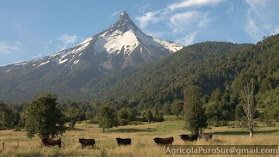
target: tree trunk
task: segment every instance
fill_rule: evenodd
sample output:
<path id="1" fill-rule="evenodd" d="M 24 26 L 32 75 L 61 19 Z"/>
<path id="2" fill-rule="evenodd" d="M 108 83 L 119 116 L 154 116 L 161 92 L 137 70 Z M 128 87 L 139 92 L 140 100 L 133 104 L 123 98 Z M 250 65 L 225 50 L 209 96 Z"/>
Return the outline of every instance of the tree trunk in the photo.
<path id="1" fill-rule="evenodd" d="M 103 128 L 103 133 L 105 133 L 105 128 Z"/>
<path id="2" fill-rule="evenodd" d="M 200 133 L 201 135 L 203 131 L 201 127 L 200 129 Z"/>
<path id="3" fill-rule="evenodd" d="M 244 101 L 244 102 L 243 106 L 244 110 L 248 125 L 249 135 L 250 133 L 250 138 L 253 138 L 254 119 L 255 110 L 254 91 L 254 87 L 253 78 L 251 83 L 245 82 L 247 83 L 246 86 L 242 87 L 244 88 L 242 91 L 243 95 L 242 98 Z"/>

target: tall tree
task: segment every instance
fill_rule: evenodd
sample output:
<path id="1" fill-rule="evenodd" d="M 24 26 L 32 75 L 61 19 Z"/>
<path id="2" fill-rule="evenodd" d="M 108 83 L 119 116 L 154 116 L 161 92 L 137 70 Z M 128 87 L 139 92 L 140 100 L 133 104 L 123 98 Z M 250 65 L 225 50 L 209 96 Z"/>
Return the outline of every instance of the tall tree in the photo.
<path id="1" fill-rule="evenodd" d="M 49 137 L 53 138 L 58 135 L 60 134 L 61 135 L 65 132 L 65 128 L 63 120 L 63 115 L 60 110 L 56 107 L 57 105 L 57 101 L 56 103 L 57 98 L 56 96 L 48 93 L 45 93 L 38 98 L 33 100 L 24 112 L 26 117 L 25 118 L 25 129 L 27 132 L 27 136 L 31 138 L 36 134 L 40 136 L 41 137 Z"/>
<path id="2" fill-rule="evenodd" d="M 175 100 L 172 105 L 171 108 L 172 113 L 174 113 L 178 118 L 178 116 L 183 114 L 183 110 L 184 102 L 181 100 Z"/>
<path id="3" fill-rule="evenodd" d="M 6 104 L 5 104 L 0 101 L 0 129 L 6 129 L 16 127 L 14 126 L 18 125 L 19 121 L 19 113 L 8 108 Z"/>
<path id="4" fill-rule="evenodd" d="M 250 134 L 250 138 L 253 138 L 254 124 L 254 117 L 256 110 L 255 111 L 254 90 L 254 80 L 253 78 L 251 82 L 247 82 L 245 86 L 244 85 L 243 89 L 241 93 L 241 96 L 244 101 L 243 106 L 244 111 L 248 126 L 249 134 Z"/>
<path id="5" fill-rule="evenodd" d="M 206 124 L 207 118 L 205 112 L 202 106 L 202 91 L 200 87 L 193 85 L 191 85 L 187 87 L 184 92 L 184 102 L 185 100 L 184 107 L 184 114 L 185 124 L 185 128 L 193 133 L 197 133 L 202 132 L 202 129 L 207 127 L 207 122 Z"/>
<path id="6" fill-rule="evenodd" d="M 74 128 L 75 125 L 77 121 L 84 120 L 85 120 L 85 116 L 84 112 L 83 112 L 79 109 L 72 107 L 71 107 L 65 111 L 64 114 L 67 117 L 65 117 L 68 123 L 69 122 L 70 122 L 69 126 L 72 128 Z"/>
<path id="7" fill-rule="evenodd" d="M 99 125 L 103 130 L 104 133 L 105 131 L 105 129 L 109 129 L 113 127 L 118 125 L 117 117 L 116 114 L 115 110 L 111 107 L 107 105 L 105 106 L 103 106 L 99 109 L 97 119 L 98 117 Z"/>
<path id="8" fill-rule="evenodd" d="M 151 122 L 153 120 L 153 116 L 151 111 L 149 109 L 146 113 L 145 118 L 148 122 Z"/>

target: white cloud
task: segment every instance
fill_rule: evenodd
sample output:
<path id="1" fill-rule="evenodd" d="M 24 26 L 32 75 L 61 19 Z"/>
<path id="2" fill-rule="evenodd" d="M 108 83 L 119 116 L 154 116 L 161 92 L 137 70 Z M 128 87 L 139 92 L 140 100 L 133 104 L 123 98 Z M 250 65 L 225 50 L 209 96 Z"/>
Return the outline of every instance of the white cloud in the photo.
<path id="1" fill-rule="evenodd" d="M 215 5 L 225 0 L 185 0 L 179 3 L 175 3 L 169 6 L 168 9 L 172 10 L 171 11 L 182 8 L 197 7 L 199 7 L 207 5 Z"/>
<path id="2" fill-rule="evenodd" d="M 182 38 L 177 40 L 176 42 L 181 44 L 185 46 L 187 46 L 193 44 L 196 36 L 198 33 L 198 31 L 196 31 L 187 35 L 185 36 L 187 37 Z"/>
<path id="3" fill-rule="evenodd" d="M 76 42 L 77 40 L 77 36 L 65 35 L 61 35 L 59 38 L 59 40 L 67 44 L 72 44 Z"/>
<path id="4" fill-rule="evenodd" d="M 20 46 L 24 46 L 23 45 L 21 42 L 17 41 L 16 40 L 15 44 L 20 47 Z"/>
<path id="5" fill-rule="evenodd" d="M 115 16 L 119 14 L 121 12 L 115 12 L 111 15 L 114 16 Z"/>
<path id="6" fill-rule="evenodd" d="M 206 13 L 195 11 L 190 11 L 188 12 L 184 12 L 175 14 L 171 17 L 170 18 L 170 23 L 173 30 L 173 33 L 178 33 L 184 31 L 195 31 L 198 29 L 203 28 L 207 26 L 210 20 L 207 16 L 209 15 Z"/>
<path id="7" fill-rule="evenodd" d="M 278 0 L 246 0 L 247 5 L 248 3 L 247 16 L 247 20 L 245 28 L 246 32 L 250 35 L 253 40 L 256 41 L 261 40 L 263 36 L 267 36 L 272 35 L 278 33 L 279 24 L 278 26 L 279 17 L 278 14 L 279 14 L 278 10 L 276 6 L 278 6 L 279 2 Z"/>
<path id="8" fill-rule="evenodd" d="M 264 36 L 264 34 L 261 29 L 257 26 L 253 20 L 254 19 L 249 18 L 248 21 L 248 22 L 245 27 L 246 32 L 256 41 L 260 39 Z"/>
<path id="9" fill-rule="evenodd" d="M 142 15 L 135 18 L 139 23 L 139 26 L 144 30 L 148 30 L 148 25 L 161 22 L 160 23 L 164 24 L 164 27 L 169 27 L 171 30 L 169 34 L 175 38 L 178 38 L 178 41 L 184 45 L 188 45 L 193 43 L 195 38 L 198 33 L 204 31 L 209 25 L 212 20 L 209 17 L 209 12 L 203 10 L 203 12 L 197 8 L 203 6 L 215 5 L 222 2 L 227 0 L 184 0 L 179 3 L 174 3 L 161 9 L 150 12 L 145 13 Z M 182 37 L 181 34 L 187 34 L 187 37 Z M 157 37 L 161 35 L 157 35 Z M 156 30 L 155 33 L 156 35 Z"/>
<path id="10" fill-rule="evenodd" d="M 69 35 L 62 35 L 57 39 L 63 42 L 63 46 L 60 46 L 60 47 L 61 50 L 65 49 L 70 46 L 76 43 L 78 39 L 78 37 L 74 35 L 73 36 Z"/>
<path id="11" fill-rule="evenodd" d="M 232 4 L 231 3 L 228 9 L 227 8 L 226 14 L 230 14 L 234 12 L 235 8 L 234 10 L 234 5 Z"/>
<path id="12" fill-rule="evenodd" d="M 0 43 L 0 54 L 4 54 L 11 53 L 16 50 L 21 46 L 23 45 L 19 42 L 11 43 L 12 42 L 2 41 Z"/>
<path id="13" fill-rule="evenodd" d="M 146 30 L 143 30 L 144 33 L 153 37 L 160 38 L 162 38 L 164 36 L 168 36 L 172 33 L 167 32 L 163 31 L 165 32 L 161 31 L 163 32 L 155 31 L 151 31 L 144 29 Z"/>
<path id="14" fill-rule="evenodd" d="M 193 22 L 195 23 L 197 19 L 198 19 L 200 15 L 199 16 L 199 12 L 195 11 L 190 11 L 192 12 L 188 12 L 178 13 L 172 16 L 170 19 L 171 26 L 173 27 L 173 32 L 177 33 L 183 31 L 185 28 L 186 30 L 188 25 L 189 27 Z"/>
<path id="15" fill-rule="evenodd" d="M 138 8 L 140 10 L 138 11 L 142 13 L 146 12 L 146 10 L 150 7 L 150 3 L 145 1 L 143 1 L 139 4 Z"/>
<path id="16" fill-rule="evenodd" d="M 148 12 L 144 14 L 146 15 L 136 17 L 136 20 L 139 21 L 140 27 L 144 28 L 150 23 L 155 23 L 161 20 L 161 17 L 156 16 L 158 17 L 155 16 L 161 12 L 162 11 L 156 11 L 154 12 Z"/>
<path id="17" fill-rule="evenodd" d="M 273 11 L 271 4 L 272 6 L 272 3 L 268 4 L 266 0 L 246 0 L 247 3 L 249 7 L 248 10 L 248 15 L 249 13 L 251 17 L 252 16 L 262 23 L 271 23 L 274 19 L 275 16 L 278 20 L 277 14 Z M 268 1 L 270 2 L 275 1 L 273 0 Z M 276 0 L 277 1 L 279 0 Z"/>

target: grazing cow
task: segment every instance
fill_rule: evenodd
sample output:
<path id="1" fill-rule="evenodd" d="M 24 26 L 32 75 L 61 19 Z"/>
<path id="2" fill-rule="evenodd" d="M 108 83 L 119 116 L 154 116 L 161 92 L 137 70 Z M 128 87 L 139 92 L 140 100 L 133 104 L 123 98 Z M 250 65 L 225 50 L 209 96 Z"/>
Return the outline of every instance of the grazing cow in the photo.
<path id="1" fill-rule="evenodd" d="M 95 144 L 95 139 L 89 139 L 79 138 L 79 142 L 81 143 L 83 149 L 85 146 L 90 146 L 91 145 L 93 149 Z"/>
<path id="2" fill-rule="evenodd" d="M 61 139 L 55 140 L 47 138 L 42 138 L 42 141 L 45 146 L 53 146 L 58 145 L 60 149 L 61 147 Z"/>
<path id="3" fill-rule="evenodd" d="M 207 141 L 213 138 L 211 137 L 214 135 L 206 133 L 203 133 L 199 135 L 199 139 L 202 139 L 203 138 L 207 140 Z"/>
<path id="4" fill-rule="evenodd" d="M 180 134 L 182 135 L 178 135 L 180 136 L 182 140 L 187 141 L 196 141 L 198 138 L 198 134 Z"/>
<path id="5" fill-rule="evenodd" d="M 165 138 L 160 138 L 158 137 L 153 139 L 157 145 L 171 145 L 173 143 L 174 139 L 173 137 Z"/>
<path id="6" fill-rule="evenodd" d="M 116 140 L 119 146 L 122 145 L 130 145 L 131 143 L 131 139 L 129 138 L 116 138 Z"/>

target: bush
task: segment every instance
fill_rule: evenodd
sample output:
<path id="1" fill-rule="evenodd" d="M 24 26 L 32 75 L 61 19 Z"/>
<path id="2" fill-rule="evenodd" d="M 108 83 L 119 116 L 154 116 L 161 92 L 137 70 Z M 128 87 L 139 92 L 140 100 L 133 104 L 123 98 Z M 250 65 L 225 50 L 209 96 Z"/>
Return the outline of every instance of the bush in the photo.
<path id="1" fill-rule="evenodd" d="M 130 121 L 131 120 L 123 119 L 119 119 L 119 124 L 122 126 L 128 125 Z"/>
<path id="2" fill-rule="evenodd" d="M 95 119 L 91 119 L 87 122 L 90 124 L 98 124 L 98 123 L 97 119 L 93 118 Z"/>
<path id="3" fill-rule="evenodd" d="M 18 125 L 17 127 L 15 127 L 14 131 L 21 131 L 21 129 Z"/>
<path id="4" fill-rule="evenodd" d="M 144 123 L 140 121 L 131 121 L 130 123 L 129 121 L 129 125 L 140 125 Z"/>

